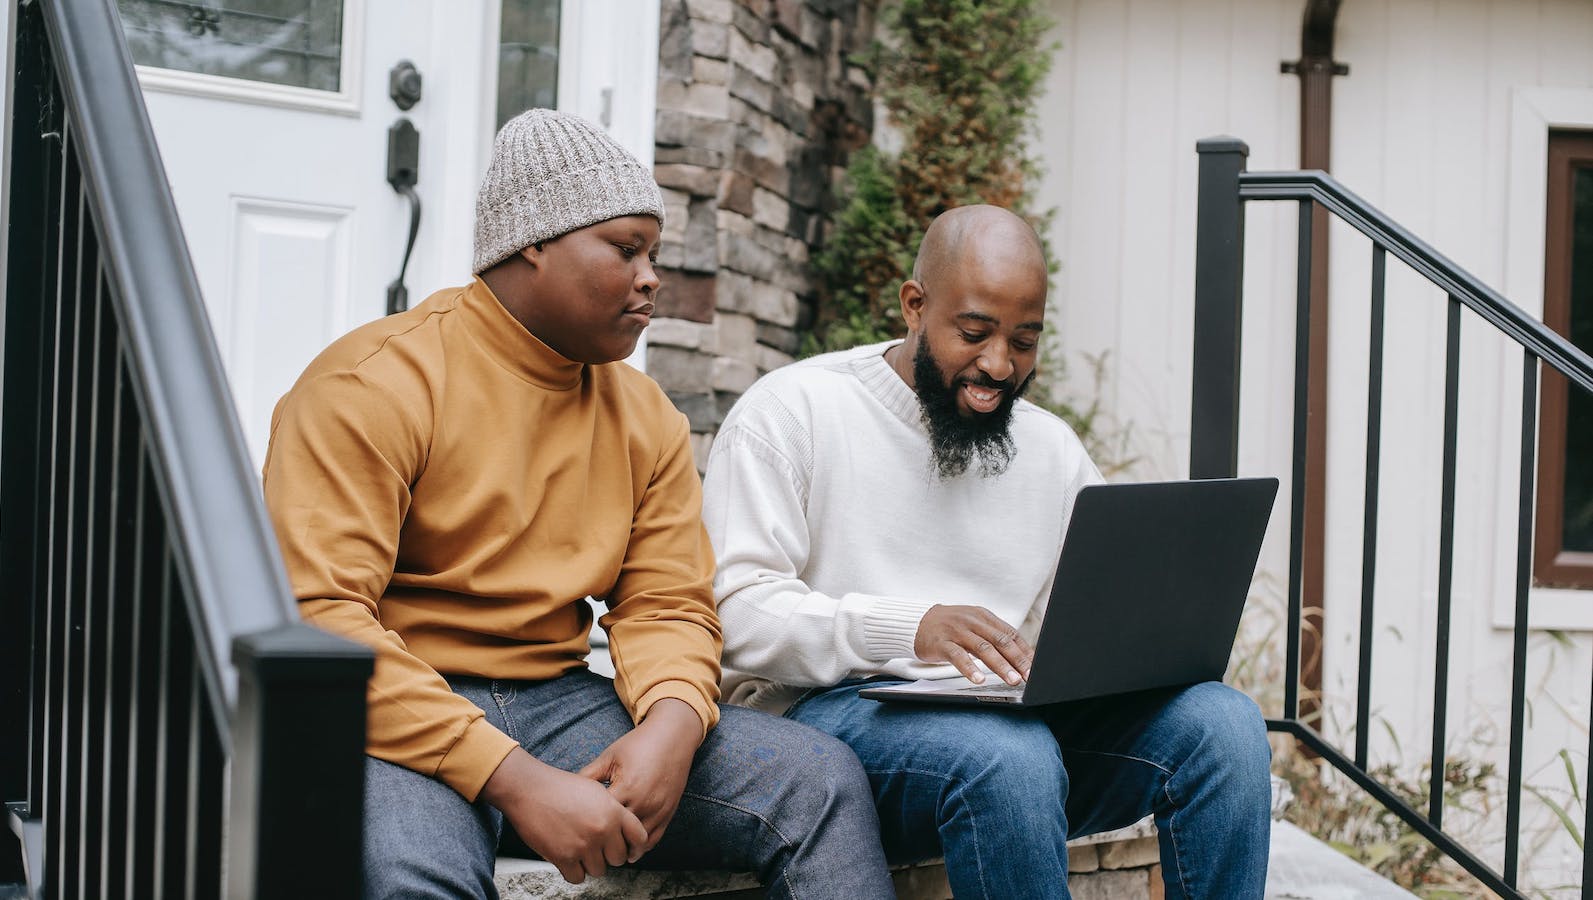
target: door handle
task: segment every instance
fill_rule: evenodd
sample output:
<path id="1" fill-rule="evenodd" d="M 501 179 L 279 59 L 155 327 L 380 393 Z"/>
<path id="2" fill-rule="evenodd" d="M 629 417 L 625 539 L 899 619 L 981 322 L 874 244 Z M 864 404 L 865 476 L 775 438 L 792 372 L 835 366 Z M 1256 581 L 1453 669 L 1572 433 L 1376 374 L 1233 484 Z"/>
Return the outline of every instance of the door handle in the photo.
<path id="1" fill-rule="evenodd" d="M 386 311 L 389 315 L 409 309 L 405 275 L 416 240 L 421 213 L 421 202 L 415 190 L 418 178 L 419 132 L 407 117 L 401 117 L 390 128 L 388 134 L 387 180 L 396 192 L 407 198 L 410 208 L 410 222 L 407 240 L 398 276 L 388 287 Z"/>
<path id="2" fill-rule="evenodd" d="M 422 97 L 422 77 L 412 61 L 402 60 L 391 69 L 389 75 L 389 96 L 401 111 L 406 111 L 413 107 Z"/>

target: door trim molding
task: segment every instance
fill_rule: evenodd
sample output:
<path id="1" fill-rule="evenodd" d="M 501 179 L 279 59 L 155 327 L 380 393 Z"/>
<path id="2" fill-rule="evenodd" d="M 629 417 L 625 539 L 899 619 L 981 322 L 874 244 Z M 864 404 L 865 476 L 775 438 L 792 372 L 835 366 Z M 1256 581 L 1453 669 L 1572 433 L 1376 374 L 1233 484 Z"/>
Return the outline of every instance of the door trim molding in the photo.
<path id="1" fill-rule="evenodd" d="M 1549 130 L 1557 128 L 1593 129 L 1593 88 L 1519 87 L 1511 92 L 1507 195 L 1506 205 L 1504 294 L 1529 314 L 1542 318 L 1545 275 L 1548 151 Z M 1593 591 L 1532 586 L 1529 590 L 1529 628 L 1575 631 L 1593 631 Z M 1496 413 L 1500 438 L 1499 460 L 1515 459 L 1520 418 L 1519 401 L 1521 380 L 1519 360 L 1514 354 L 1504 354 L 1498 376 L 1500 405 Z M 1494 629 L 1507 631 L 1514 623 L 1515 543 L 1501 538 L 1495 542 L 1495 573 L 1491 618 Z M 1513 511 L 1518 501 L 1518 473 L 1513 466 L 1496 480 L 1495 509 Z M 1514 531 L 1513 516 L 1502 516 L 1500 522 L 1509 520 L 1509 530 Z"/>

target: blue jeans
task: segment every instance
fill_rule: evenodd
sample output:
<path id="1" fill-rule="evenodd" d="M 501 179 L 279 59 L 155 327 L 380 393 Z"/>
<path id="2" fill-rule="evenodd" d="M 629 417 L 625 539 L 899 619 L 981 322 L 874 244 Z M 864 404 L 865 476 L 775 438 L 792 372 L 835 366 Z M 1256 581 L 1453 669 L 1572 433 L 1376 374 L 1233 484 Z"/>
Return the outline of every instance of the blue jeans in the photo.
<path id="1" fill-rule="evenodd" d="M 865 775 L 848 747 L 833 738 L 790 721 L 740 708 L 721 707 L 722 719 L 699 748 L 679 807 L 662 840 L 636 866 L 659 869 L 717 869 L 755 872 L 771 896 L 781 898 L 873 898 L 893 896 Z M 481 801 L 471 805 L 441 781 L 367 756 L 365 799 L 365 876 L 367 897 L 495 898 L 493 867 L 500 847 L 516 855 L 529 855 L 496 809 Z M 582 670 L 545 682 L 516 682 L 450 677 L 450 687 L 482 708 L 493 725 L 516 739 L 534 758 L 570 772 L 579 769 L 634 726 L 608 679 Z"/>
<path id="2" fill-rule="evenodd" d="M 872 785 L 888 859 L 899 863 L 943 854 L 952 892 L 958 898 L 1067 898 L 1067 839 L 1130 825 L 1153 812 L 1158 829 L 1166 897 L 1238 900 L 1263 897 L 1270 835 L 1270 752 L 1259 710 L 1247 696 L 1218 682 L 1083 701 L 1026 711 L 876 702 L 856 696 L 863 685 L 855 682 L 809 692 L 785 715 L 845 740 L 861 760 Z"/>

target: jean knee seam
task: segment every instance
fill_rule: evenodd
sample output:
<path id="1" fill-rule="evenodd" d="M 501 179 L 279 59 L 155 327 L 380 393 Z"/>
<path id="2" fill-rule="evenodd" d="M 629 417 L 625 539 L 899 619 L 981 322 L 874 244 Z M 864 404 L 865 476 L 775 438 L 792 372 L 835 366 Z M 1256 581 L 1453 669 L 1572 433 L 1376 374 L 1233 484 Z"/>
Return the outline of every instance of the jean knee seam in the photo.
<path id="1" fill-rule="evenodd" d="M 1183 862 L 1183 854 L 1179 848 L 1178 831 L 1174 826 L 1172 813 L 1167 816 L 1167 827 L 1169 839 L 1173 846 L 1174 854 L 1174 864 L 1176 871 L 1179 885 L 1185 897 L 1193 897 L 1184 869 Z M 1170 784 L 1165 784 L 1162 791 L 1171 805 L 1177 804 L 1171 793 Z"/>
<path id="2" fill-rule="evenodd" d="M 990 892 L 986 881 L 983 855 L 980 849 L 979 830 L 973 808 L 970 804 L 968 808 L 969 830 L 972 837 L 974 855 L 981 893 L 983 897 L 990 898 Z"/>
<path id="3" fill-rule="evenodd" d="M 944 773 L 907 768 L 881 769 L 865 769 L 865 774 L 869 776 L 879 775 L 884 776 L 907 774 L 933 778 L 945 782 L 958 780 L 956 776 L 948 775 Z"/>
<path id="4" fill-rule="evenodd" d="M 989 888 L 986 882 L 985 863 L 980 848 L 979 830 L 974 805 L 970 803 L 965 803 L 969 825 L 969 833 L 972 837 L 973 853 L 981 896 L 987 898 L 991 897 Z M 967 780 L 963 778 L 950 776 L 937 776 L 948 782 L 956 781 L 963 787 L 967 787 Z M 937 773 L 920 772 L 916 774 L 933 775 Z"/>
<path id="5" fill-rule="evenodd" d="M 684 791 L 683 796 L 735 810 L 756 819 L 777 836 L 783 847 L 789 849 L 797 846 L 795 842 L 791 840 L 771 821 L 756 811 L 734 803 L 719 798 L 688 791 Z"/>
<path id="6" fill-rule="evenodd" d="M 1157 769 L 1170 778 L 1175 774 L 1174 770 L 1158 762 L 1129 754 L 1097 750 L 1061 747 L 1063 753 L 1097 755 L 1141 763 Z"/>
<path id="7" fill-rule="evenodd" d="M 969 832 L 972 837 L 973 853 L 978 881 L 981 891 L 981 896 L 989 898 L 990 894 L 986 879 L 985 866 L 979 838 L 979 829 L 973 803 L 964 804 L 966 809 L 969 822 Z M 955 782 L 966 787 L 966 779 L 957 776 L 936 772 L 906 768 L 867 771 L 869 775 L 883 775 L 910 774 L 932 778 L 945 783 Z"/>

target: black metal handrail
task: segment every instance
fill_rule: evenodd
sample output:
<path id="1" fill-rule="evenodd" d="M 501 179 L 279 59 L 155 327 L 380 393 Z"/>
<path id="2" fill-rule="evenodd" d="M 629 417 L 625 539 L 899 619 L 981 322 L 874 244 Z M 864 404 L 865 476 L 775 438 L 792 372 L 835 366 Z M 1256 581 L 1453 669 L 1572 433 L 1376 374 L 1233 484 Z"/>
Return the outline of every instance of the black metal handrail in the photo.
<path id="1" fill-rule="evenodd" d="M 1235 138 L 1201 140 L 1196 255 L 1193 397 L 1191 431 L 1191 478 L 1226 477 L 1237 473 L 1245 201 L 1290 200 L 1299 202 L 1290 549 L 1283 714 L 1268 728 L 1294 735 L 1493 891 L 1510 898 L 1523 898 L 1518 882 L 1526 664 L 1538 405 L 1537 388 L 1541 364 L 1546 364 L 1578 388 L 1593 393 L 1593 359 L 1321 171 L 1246 173 L 1247 146 Z M 1443 830 L 1449 631 L 1453 581 L 1456 452 L 1458 413 L 1461 309 L 1468 309 L 1522 348 L 1523 368 L 1510 738 L 1502 873 L 1494 870 Z M 1391 254 L 1447 294 L 1444 419 L 1431 766 L 1428 811 L 1418 812 L 1367 771 L 1379 486 L 1386 265 Z M 1307 392 L 1310 374 L 1310 273 L 1314 206 L 1318 204 L 1372 241 L 1366 459 L 1355 751 L 1347 756 L 1300 717 L 1303 527 L 1305 488 Z M 1584 853 L 1583 897 L 1593 897 L 1593 853 Z M 1584 834 L 1593 833 L 1593 804 L 1589 804 Z"/>
<path id="2" fill-rule="evenodd" d="M 1327 173 L 1314 171 L 1240 172 L 1239 195 L 1244 200 L 1307 200 L 1322 204 L 1328 210 L 1416 271 L 1523 347 L 1531 351 L 1586 391 L 1593 392 L 1593 360 L 1561 335 L 1553 331 L 1346 188 Z"/>
<path id="3" fill-rule="evenodd" d="M 365 680 L 372 664 L 369 650 L 301 625 L 253 474 L 113 0 L 32 0 L 18 6 L 7 141 L 3 396 L 0 418 L 0 647 L 0 720 L 26 726 L 26 741 L 10 733 L 0 750 L 0 786 L 23 847 L 27 880 L 33 893 L 64 897 L 86 894 L 275 896 L 358 893 Z M 0 882 L 16 870 L 10 854 L 0 860 Z"/>

